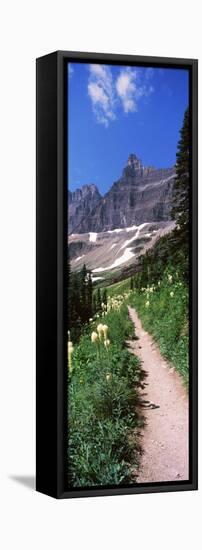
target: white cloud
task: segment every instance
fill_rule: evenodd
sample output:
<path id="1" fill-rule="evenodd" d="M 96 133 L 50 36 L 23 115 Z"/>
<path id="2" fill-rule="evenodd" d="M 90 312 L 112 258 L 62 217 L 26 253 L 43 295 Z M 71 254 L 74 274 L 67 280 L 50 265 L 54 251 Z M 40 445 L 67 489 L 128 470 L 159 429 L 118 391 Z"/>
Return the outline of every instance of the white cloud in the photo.
<path id="1" fill-rule="evenodd" d="M 136 70 L 129 68 L 125 68 L 121 70 L 121 71 L 116 81 L 116 90 L 119 97 L 122 103 L 123 109 L 125 113 L 133 112 L 137 111 L 138 107 L 138 101 L 144 96 L 148 96 L 153 90 L 152 86 L 148 86 L 148 85 L 144 83 L 144 79 L 142 74 Z M 148 80 L 148 73 L 146 73 L 145 80 Z"/>
<path id="2" fill-rule="evenodd" d="M 111 120 L 115 119 L 115 104 L 114 89 L 113 80 L 110 68 L 104 65 L 95 65 L 89 65 L 89 71 L 88 94 L 91 99 L 94 113 L 98 122 L 105 125 L 107 127 Z"/>
<path id="3" fill-rule="evenodd" d="M 110 67 L 106 65 L 90 64 L 89 69 L 88 94 L 91 100 L 93 111 L 96 117 L 97 122 L 106 126 L 107 128 L 110 122 L 116 119 L 118 107 L 121 107 L 125 113 L 132 113 L 138 110 L 138 102 L 143 97 L 148 97 L 154 90 L 150 82 L 153 76 L 153 69 L 148 69 L 144 70 L 140 69 L 134 69 L 129 67 L 121 69 L 117 77 L 112 76 L 112 72 Z"/>
<path id="4" fill-rule="evenodd" d="M 136 81 L 137 75 L 136 71 L 128 68 L 121 70 L 116 82 L 116 87 L 117 93 L 122 102 L 123 108 L 125 113 L 137 111 L 136 97 L 135 99 L 136 93 Z"/>

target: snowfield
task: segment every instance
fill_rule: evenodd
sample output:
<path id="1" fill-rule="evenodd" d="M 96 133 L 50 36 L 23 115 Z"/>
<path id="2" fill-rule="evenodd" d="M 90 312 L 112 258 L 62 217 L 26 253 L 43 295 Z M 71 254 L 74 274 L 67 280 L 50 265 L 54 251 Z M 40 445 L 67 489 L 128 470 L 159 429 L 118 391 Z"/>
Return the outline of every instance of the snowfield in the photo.
<path id="1" fill-rule="evenodd" d="M 139 255 L 143 253 L 154 244 L 158 237 L 170 231 L 174 226 L 174 221 L 161 222 L 146 222 L 139 225 L 135 225 L 124 228 L 118 228 L 102 232 L 89 232 L 85 234 L 75 234 L 69 237 L 70 244 L 78 242 L 83 244 L 81 245 L 86 247 L 80 250 L 75 246 L 75 257 L 72 258 L 72 268 L 76 270 L 81 269 L 84 262 L 94 275 L 111 271 L 109 270 L 123 269 L 124 263 L 126 268 L 133 262 L 137 263 Z M 79 252 L 80 256 L 76 257 Z"/>
<path id="2" fill-rule="evenodd" d="M 90 232 L 89 235 L 89 241 L 92 242 L 96 242 L 97 238 L 97 233 L 93 232 Z"/>
<path id="3" fill-rule="evenodd" d="M 124 263 L 130 260 L 134 255 L 133 251 L 132 253 L 132 248 L 126 248 L 126 249 L 121 257 L 117 258 L 114 262 L 114 263 L 104 268 L 100 267 L 93 270 L 93 273 L 96 273 L 105 271 L 115 268 Z"/>
<path id="4" fill-rule="evenodd" d="M 97 276 L 99 277 L 92 277 L 92 281 L 93 283 L 98 281 L 99 280 L 104 280 L 104 277 Z"/>
<path id="5" fill-rule="evenodd" d="M 76 263 L 78 261 L 84 257 L 84 255 L 77 257 L 75 260 Z"/>

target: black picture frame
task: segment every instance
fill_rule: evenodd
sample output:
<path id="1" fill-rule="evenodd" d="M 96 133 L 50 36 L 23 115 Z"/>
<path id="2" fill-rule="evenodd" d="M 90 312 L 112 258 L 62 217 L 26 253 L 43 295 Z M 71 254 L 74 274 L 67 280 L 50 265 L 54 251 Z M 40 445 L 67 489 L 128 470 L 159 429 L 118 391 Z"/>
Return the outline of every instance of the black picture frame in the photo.
<path id="1" fill-rule="evenodd" d="M 36 184 L 37 230 L 36 238 L 37 248 L 37 265 L 36 274 L 37 296 L 36 335 L 37 340 L 36 361 L 36 490 L 56 498 L 64 498 L 177 491 L 194 490 L 198 489 L 198 399 L 197 340 L 198 296 L 197 265 L 197 220 L 198 200 L 197 196 L 198 178 L 198 61 L 194 59 L 185 59 L 92 53 L 58 51 L 37 59 L 36 64 L 36 101 L 37 105 L 36 116 Z M 67 191 L 66 187 L 67 173 L 67 111 L 65 70 L 68 61 L 90 62 L 159 67 L 188 68 L 190 77 L 191 137 L 191 188 L 190 192 L 191 204 L 191 246 L 190 255 L 191 265 L 190 288 L 191 340 L 190 349 L 191 372 L 190 379 L 190 420 L 189 437 L 190 459 L 190 478 L 188 482 L 183 481 L 160 483 L 150 483 L 127 487 L 118 487 L 66 490 L 65 481 L 67 432 L 66 427 L 67 410 L 66 397 L 67 392 L 66 367 L 67 293 L 66 277 L 67 241 Z"/>

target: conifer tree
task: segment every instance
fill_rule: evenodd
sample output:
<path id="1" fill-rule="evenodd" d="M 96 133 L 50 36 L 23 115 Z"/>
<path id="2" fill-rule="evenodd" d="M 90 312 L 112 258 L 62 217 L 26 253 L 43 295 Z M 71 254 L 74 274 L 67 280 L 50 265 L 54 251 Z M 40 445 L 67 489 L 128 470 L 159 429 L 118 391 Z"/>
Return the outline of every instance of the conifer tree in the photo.
<path id="1" fill-rule="evenodd" d="M 171 214 L 173 219 L 176 221 L 178 233 L 176 241 L 179 249 L 179 246 L 187 259 L 188 258 L 189 242 L 189 195 L 190 187 L 189 189 L 190 179 L 189 175 L 190 149 L 190 137 L 189 114 L 188 108 L 185 112 L 183 124 L 180 134 L 180 139 L 178 145 L 178 149 L 176 157 L 176 177 L 173 190 L 173 206 Z"/>
<path id="2" fill-rule="evenodd" d="M 93 285 L 92 280 L 91 273 L 89 270 L 87 277 L 87 294 L 86 298 L 88 317 L 88 321 L 91 317 L 92 319 L 93 311 L 92 303 L 93 289 Z"/>
<path id="3" fill-rule="evenodd" d="M 101 302 L 102 304 L 101 297 L 101 293 L 100 288 L 98 288 L 97 293 L 97 312 L 100 313 L 101 313 L 102 309 Z"/>
<path id="4" fill-rule="evenodd" d="M 93 314 L 94 316 L 97 312 L 97 304 L 96 293 L 95 291 L 93 292 L 92 303 Z"/>
<path id="5" fill-rule="evenodd" d="M 107 289 L 105 288 L 103 289 L 102 300 L 105 305 L 107 305 Z"/>
<path id="6" fill-rule="evenodd" d="M 84 264 L 80 274 L 80 292 L 81 302 L 80 306 L 81 312 L 80 310 L 81 316 L 81 320 L 83 324 L 87 322 L 88 318 L 88 313 L 87 294 L 87 285 L 88 281 L 87 276 L 87 270 L 85 264 Z"/>
<path id="7" fill-rule="evenodd" d="M 71 271 L 69 257 L 68 255 L 67 262 L 67 317 L 68 321 L 67 325 L 67 330 L 70 330 L 71 326 L 71 322 L 72 304 L 72 282 Z"/>

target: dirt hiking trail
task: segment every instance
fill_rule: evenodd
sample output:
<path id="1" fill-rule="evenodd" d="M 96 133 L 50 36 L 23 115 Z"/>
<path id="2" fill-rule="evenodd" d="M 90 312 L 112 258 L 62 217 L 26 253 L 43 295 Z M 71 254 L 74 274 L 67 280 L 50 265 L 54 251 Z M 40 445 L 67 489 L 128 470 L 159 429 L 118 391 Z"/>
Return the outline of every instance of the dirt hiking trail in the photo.
<path id="1" fill-rule="evenodd" d="M 129 315 L 135 326 L 135 334 L 139 338 L 128 342 L 129 348 L 142 360 L 142 368 L 146 371 L 147 375 L 144 384 L 144 390 L 141 390 L 140 398 L 143 407 L 142 411 L 146 421 L 146 425 L 142 432 L 141 443 L 143 453 L 140 459 L 140 466 L 137 479 L 137 483 L 188 480 L 189 476 L 188 451 L 188 437 L 189 433 L 188 424 L 188 399 L 186 390 L 183 386 L 182 380 L 176 371 L 170 367 L 167 361 L 163 358 L 157 345 L 153 339 L 143 328 L 135 309 L 129 307 Z"/>

